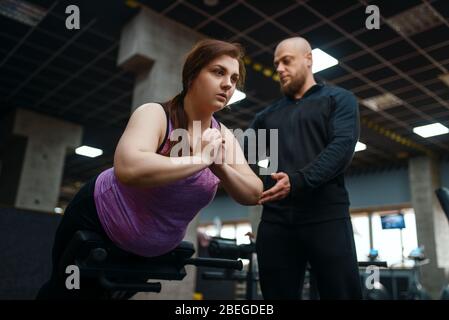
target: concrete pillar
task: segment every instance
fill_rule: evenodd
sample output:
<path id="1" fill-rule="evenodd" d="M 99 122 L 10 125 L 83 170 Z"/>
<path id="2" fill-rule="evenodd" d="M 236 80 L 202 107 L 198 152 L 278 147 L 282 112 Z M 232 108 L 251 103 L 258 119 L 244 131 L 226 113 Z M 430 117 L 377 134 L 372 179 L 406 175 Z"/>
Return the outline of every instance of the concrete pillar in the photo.
<path id="1" fill-rule="evenodd" d="M 53 212 L 58 200 L 67 148 L 74 148 L 79 146 L 81 142 L 82 127 L 78 125 L 23 109 L 18 109 L 8 119 L 6 126 L 10 129 L 7 141 L 2 147 L 2 170 L 0 174 L 0 202 L 18 208 L 49 212 Z"/>
<path id="2" fill-rule="evenodd" d="M 118 62 L 119 66 L 136 74 L 136 82 L 133 94 L 132 110 L 146 102 L 163 102 L 169 99 L 182 90 L 182 66 L 187 53 L 191 50 L 194 44 L 204 36 L 149 9 L 143 8 L 123 29 L 121 35 Z"/>
<path id="3" fill-rule="evenodd" d="M 182 90 L 182 68 L 186 55 L 199 40 L 204 36 L 149 9 L 144 8 L 122 29 L 118 59 L 118 65 L 123 68 L 136 74 L 136 81 L 133 94 L 131 112 L 144 103 L 153 102 L 163 102 L 169 100 Z M 185 266 L 188 274 L 183 281 L 162 281 L 162 290 L 160 294 L 148 293 L 140 293 L 134 296 L 133 299 L 193 299 L 196 281 L 195 266 Z M 197 229 L 199 221 L 198 215 L 190 224 L 184 240 L 193 242 L 197 246 Z"/>
<path id="4" fill-rule="evenodd" d="M 0 175 L 0 203 L 18 208 L 48 212 L 53 212 L 58 200 L 62 178 L 64 164 L 67 148 L 74 148 L 80 146 L 82 131 L 81 126 L 23 109 L 17 109 L 7 120 L 6 126 L 10 131 L 2 148 L 2 169 Z"/>
<path id="5" fill-rule="evenodd" d="M 446 275 L 449 268 L 449 227 L 447 219 L 439 204 L 434 192 L 440 185 L 439 165 L 436 161 L 426 157 L 419 157 L 409 160 L 409 174 L 412 202 L 416 218 L 418 245 L 424 245 L 426 256 L 430 259 L 430 263 L 422 267 L 422 283 L 424 287 L 434 299 L 438 298 L 442 288 L 446 281 Z"/>

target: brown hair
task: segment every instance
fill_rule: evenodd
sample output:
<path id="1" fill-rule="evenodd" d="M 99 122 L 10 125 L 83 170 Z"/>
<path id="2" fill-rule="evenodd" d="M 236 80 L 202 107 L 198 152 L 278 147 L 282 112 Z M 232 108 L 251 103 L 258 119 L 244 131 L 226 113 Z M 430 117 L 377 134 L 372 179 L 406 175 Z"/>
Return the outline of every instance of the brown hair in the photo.
<path id="1" fill-rule="evenodd" d="M 239 78 L 237 84 L 237 88 L 242 89 L 245 79 L 246 72 L 243 60 L 244 51 L 241 45 L 237 43 L 232 43 L 224 41 L 212 39 L 206 39 L 198 42 L 188 54 L 183 66 L 182 79 L 183 90 L 172 99 L 162 104 L 165 110 L 168 114 L 174 129 L 180 128 L 187 129 L 187 116 L 184 109 L 183 102 L 185 96 L 191 84 L 198 75 L 202 69 L 206 66 L 213 60 L 220 56 L 225 55 L 229 56 L 238 60 L 239 64 Z M 171 150 L 172 145 L 170 145 Z"/>

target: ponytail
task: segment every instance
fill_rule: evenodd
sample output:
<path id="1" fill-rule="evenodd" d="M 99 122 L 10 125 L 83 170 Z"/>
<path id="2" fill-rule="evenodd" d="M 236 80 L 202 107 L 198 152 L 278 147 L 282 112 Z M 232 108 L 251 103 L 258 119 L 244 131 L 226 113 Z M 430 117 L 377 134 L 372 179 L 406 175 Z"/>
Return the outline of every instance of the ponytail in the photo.
<path id="1" fill-rule="evenodd" d="M 172 129 L 177 129 L 179 128 L 187 130 L 188 128 L 188 124 L 187 115 L 184 109 L 184 104 L 185 90 L 178 94 L 170 100 L 162 104 L 165 111 L 168 115 L 167 119 L 169 119 L 172 125 Z M 168 138 L 169 147 L 165 153 L 164 151 L 164 155 L 168 155 L 171 151 L 172 147 L 178 143 L 178 141 L 172 141 L 169 134 Z"/>

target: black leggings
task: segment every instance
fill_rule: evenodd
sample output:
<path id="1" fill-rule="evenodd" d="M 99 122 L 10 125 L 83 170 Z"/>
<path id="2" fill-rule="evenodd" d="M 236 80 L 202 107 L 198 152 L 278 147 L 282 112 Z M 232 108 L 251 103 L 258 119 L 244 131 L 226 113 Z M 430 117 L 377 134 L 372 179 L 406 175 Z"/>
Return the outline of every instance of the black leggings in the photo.
<path id="1" fill-rule="evenodd" d="M 351 222 L 349 218 L 305 225 L 285 225 L 263 221 L 259 225 L 256 244 L 261 288 L 264 299 L 301 299 L 301 295 L 307 263 L 309 263 L 315 277 L 321 299 L 362 299 L 361 285 Z"/>
<path id="2" fill-rule="evenodd" d="M 82 278 L 80 281 L 80 289 L 67 289 L 65 285 L 66 278 L 60 276 L 61 272 L 58 269 L 59 262 L 64 251 L 75 233 L 79 230 L 87 230 L 95 232 L 101 235 L 106 241 L 110 241 L 103 228 L 99 220 L 94 201 L 94 192 L 95 182 L 97 177 L 94 177 L 84 185 L 74 197 L 67 207 L 55 235 L 52 253 L 52 273 L 50 279 L 42 286 L 37 295 L 36 299 L 97 299 L 108 298 L 106 291 L 102 289 L 95 279 L 86 279 Z"/>

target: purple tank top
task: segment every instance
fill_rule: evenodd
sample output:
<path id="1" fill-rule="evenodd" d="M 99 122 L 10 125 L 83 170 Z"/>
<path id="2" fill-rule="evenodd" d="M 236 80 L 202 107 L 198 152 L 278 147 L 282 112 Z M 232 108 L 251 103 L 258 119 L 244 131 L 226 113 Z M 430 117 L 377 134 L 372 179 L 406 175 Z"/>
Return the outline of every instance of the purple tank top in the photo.
<path id="1" fill-rule="evenodd" d="M 208 168 L 202 170 L 184 179 L 162 186 L 147 188 L 139 188 L 124 185 L 117 180 L 113 167 L 102 172 L 98 177 L 95 184 L 94 197 L 99 219 L 107 235 L 118 247 L 138 255 L 148 257 L 161 255 L 174 249 L 183 239 L 188 225 L 198 212 L 212 201 L 216 193 L 219 180 Z M 165 152 L 169 146 L 167 138 L 160 152 Z M 212 126 L 216 128 L 220 127 L 218 122 L 212 117 Z M 172 130 L 172 123 L 168 120 L 168 138 Z"/>

